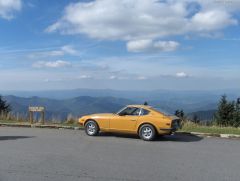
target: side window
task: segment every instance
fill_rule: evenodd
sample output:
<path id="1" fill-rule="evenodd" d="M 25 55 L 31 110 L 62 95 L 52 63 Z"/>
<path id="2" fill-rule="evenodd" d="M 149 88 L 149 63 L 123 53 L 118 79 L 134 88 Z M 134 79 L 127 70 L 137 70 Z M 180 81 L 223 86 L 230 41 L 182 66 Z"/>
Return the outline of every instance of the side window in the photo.
<path id="1" fill-rule="evenodd" d="M 137 108 L 134 112 L 133 111 L 131 115 L 139 116 L 141 109 Z"/>
<path id="2" fill-rule="evenodd" d="M 145 109 L 142 109 L 141 112 L 141 116 L 146 115 L 147 115 L 151 112 Z"/>
<path id="3" fill-rule="evenodd" d="M 127 107 L 127 108 L 120 112 L 119 114 L 120 116 L 129 115 L 139 115 L 140 113 L 140 109 L 139 108 L 131 107 Z"/>

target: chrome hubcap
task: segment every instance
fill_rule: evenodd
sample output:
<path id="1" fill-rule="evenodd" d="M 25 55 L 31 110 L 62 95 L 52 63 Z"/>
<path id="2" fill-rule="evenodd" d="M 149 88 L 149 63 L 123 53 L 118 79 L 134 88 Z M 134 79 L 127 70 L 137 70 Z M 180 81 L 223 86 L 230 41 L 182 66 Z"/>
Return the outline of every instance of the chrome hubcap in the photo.
<path id="1" fill-rule="evenodd" d="M 148 127 L 144 127 L 142 130 L 142 136 L 146 139 L 147 139 L 151 138 L 153 133 L 152 134 L 152 129 Z"/>
<path id="2" fill-rule="evenodd" d="M 87 131 L 90 135 L 94 134 L 96 130 L 96 126 L 92 123 L 88 123 L 87 126 Z"/>

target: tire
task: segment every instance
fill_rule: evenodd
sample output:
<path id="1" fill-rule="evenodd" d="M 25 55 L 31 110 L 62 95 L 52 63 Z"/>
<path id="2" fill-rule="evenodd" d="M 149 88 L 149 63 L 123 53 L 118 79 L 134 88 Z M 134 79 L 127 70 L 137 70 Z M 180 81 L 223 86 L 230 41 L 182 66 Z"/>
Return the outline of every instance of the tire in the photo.
<path id="1" fill-rule="evenodd" d="M 151 141 L 155 139 L 156 135 L 156 131 L 154 127 L 152 125 L 148 124 L 144 124 L 140 127 L 139 132 L 139 136 L 142 140 L 147 141 Z"/>
<path id="2" fill-rule="evenodd" d="M 90 136 L 94 136 L 98 135 L 99 131 L 99 127 L 98 124 L 94 121 L 92 120 L 90 120 L 86 122 L 85 126 L 85 130 L 86 134 Z"/>

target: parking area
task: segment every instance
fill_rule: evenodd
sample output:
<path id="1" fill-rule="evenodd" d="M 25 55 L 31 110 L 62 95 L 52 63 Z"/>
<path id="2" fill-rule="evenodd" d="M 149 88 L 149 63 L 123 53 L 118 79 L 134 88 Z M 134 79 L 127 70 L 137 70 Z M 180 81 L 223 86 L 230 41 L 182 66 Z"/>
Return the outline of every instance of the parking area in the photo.
<path id="1" fill-rule="evenodd" d="M 44 181 L 60 181 L 99 180 L 103 181 L 110 180 L 137 180 L 142 181 L 146 180 L 183 181 L 189 180 L 200 181 L 218 180 L 219 181 L 235 181 L 239 180 L 240 174 L 239 170 L 240 166 L 240 141 L 227 139 L 215 138 L 203 138 L 195 136 L 178 134 L 173 136 L 159 137 L 156 141 L 150 142 L 143 141 L 134 136 L 127 135 L 105 134 L 95 137 L 90 137 L 85 135 L 84 131 L 78 130 L 63 130 L 51 129 L 29 128 L 16 128 L 0 127 L 0 181 Z"/>

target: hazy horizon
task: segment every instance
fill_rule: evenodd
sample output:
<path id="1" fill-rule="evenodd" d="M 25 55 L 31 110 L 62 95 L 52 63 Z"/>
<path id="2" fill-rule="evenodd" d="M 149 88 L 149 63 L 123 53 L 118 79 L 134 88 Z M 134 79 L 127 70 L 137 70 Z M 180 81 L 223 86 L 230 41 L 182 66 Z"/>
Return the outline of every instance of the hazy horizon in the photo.
<path id="1" fill-rule="evenodd" d="M 34 92 L 57 91 L 72 91 L 85 90 L 102 91 L 128 91 L 132 92 L 136 91 L 141 92 L 146 92 L 163 91 L 180 92 L 222 92 L 224 93 L 225 91 L 230 92 L 236 92 L 240 91 L 240 88 L 235 88 L 217 89 L 141 89 L 123 89 L 105 88 L 68 88 L 70 89 L 64 88 L 61 88 L 57 89 L 18 89 L 12 90 L 14 89 L 9 89 L 3 90 L 5 89 L 0 89 L 0 95 L 2 91 L 3 92 Z M 240 92 L 239 93 L 240 95 Z"/>

